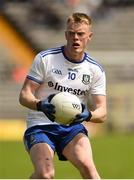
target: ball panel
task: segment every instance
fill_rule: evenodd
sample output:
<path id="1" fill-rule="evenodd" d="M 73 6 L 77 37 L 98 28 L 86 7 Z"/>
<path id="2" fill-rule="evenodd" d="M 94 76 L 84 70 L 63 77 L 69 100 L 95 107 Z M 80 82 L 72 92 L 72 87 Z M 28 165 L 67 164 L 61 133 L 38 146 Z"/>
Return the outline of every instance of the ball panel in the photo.
<path id="1" fill-rule="evenodd" d="M 80 101 L 78 97 L 74 95 L 67 92 L 62 92 L 57 94 L 52 98 L 51 102 L 54 106 L 55 105 L 56 114 L 55 112 L 56 122 L 63 124 L 67 124 L 71 123 L 73 119 L 74 119 L 76 115 L 82 112 L 81 102 Z"/>

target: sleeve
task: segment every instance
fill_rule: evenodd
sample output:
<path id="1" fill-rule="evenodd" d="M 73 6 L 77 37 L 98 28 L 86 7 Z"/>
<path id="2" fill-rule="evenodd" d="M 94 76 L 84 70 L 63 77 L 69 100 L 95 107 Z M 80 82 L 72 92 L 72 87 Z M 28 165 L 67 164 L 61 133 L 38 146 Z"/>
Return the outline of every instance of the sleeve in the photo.
<path id="1" fill-rule="evenodd" d="M 32 65 L 27 76 L 27 78 L 32 80 L 40 84 L 42 83 L 44 79 L 45 69 L 45 65 L 43 63 L 42 58 L 40 54 L 37 54 L 35 57 Z"/>
<path id="2" fill-rule="evenodd" d="M 98 73 L 97 74 L 93 79 L 92 85 L 91 88 L 91 94 L 106 95 L 106 76 L 104 70 L 102 73 L 102 71 Z"/>

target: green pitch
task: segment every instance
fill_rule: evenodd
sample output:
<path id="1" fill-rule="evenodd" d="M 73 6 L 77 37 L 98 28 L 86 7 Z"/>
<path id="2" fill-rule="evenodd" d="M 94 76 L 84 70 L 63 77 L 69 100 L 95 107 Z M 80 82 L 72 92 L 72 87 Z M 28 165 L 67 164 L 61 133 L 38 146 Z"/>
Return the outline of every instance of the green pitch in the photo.
<path id="1" fill-rule="evenodd" d="M 134 177 L 134 169 L 133 171 L 134 165 L 134 134 L 132 135 L 107 135 L 100 137 L 92 138 L 91 141 L 93 150 L 93 154 L 96 165 L 98 170 L 100 174 L 103 179 L 133 179 Z M 8 178 L 17 179 L 23 179 L 28 178 L 33 168 L 31 162 L 30 162 L 28 154 L 25 152 L 24 147 L 22 142 L 6 142 L 2 141 L 4 142 L 0 142 L 0 179 L 10 179 Z M 56 176 L 55 178 L 63 179 L 66 178 L 70 179 L 72 178 L 77 179 L 81 178 L 78 171 L 68 162 L 64 162 L 58 161 L 56 156 L 55 160 Z"/>

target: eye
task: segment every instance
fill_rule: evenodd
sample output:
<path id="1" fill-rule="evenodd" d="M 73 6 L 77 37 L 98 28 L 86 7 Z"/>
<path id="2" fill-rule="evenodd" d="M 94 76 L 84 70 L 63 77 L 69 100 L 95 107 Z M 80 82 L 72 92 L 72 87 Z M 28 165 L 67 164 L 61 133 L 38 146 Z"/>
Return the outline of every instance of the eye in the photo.
<path id="1" fill-rule="evenodd" d="M 76 32 L 70 31 L 67 33 L 71 36 L 73 36 L 75 33 Z"/>
<path id="2" fill-rule="evenodd" d="M 82 37 L 86 34 L 83 32 L 78 32 L 68 31 L 69 36 L 75 36 L 76 35 L 80 37 Z"/>
<path id="3" fill-rule="evenodd" d="M 84 33 L 82 32 L 78 32 L 77 35 L 82 37 L 83 35 L 84 37 Z"/>

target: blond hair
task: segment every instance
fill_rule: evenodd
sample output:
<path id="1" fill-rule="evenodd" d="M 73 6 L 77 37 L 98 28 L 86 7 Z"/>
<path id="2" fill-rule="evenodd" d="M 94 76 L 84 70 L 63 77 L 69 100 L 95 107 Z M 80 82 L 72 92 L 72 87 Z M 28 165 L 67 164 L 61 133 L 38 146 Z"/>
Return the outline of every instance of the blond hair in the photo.
<path id="1" fill-rule="evenodd" d="M 70 16 L 69 16 L 67 20 L 67 24 L 71 23 L 69 22 L 80 23 L 84 23 L 90 26 L 92 26 L 92 20 L 87 14 L 83 13 L 75 12 L 77 13 L 74 13 Z"/>

